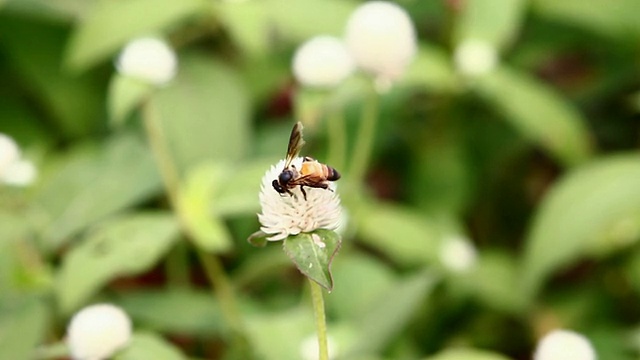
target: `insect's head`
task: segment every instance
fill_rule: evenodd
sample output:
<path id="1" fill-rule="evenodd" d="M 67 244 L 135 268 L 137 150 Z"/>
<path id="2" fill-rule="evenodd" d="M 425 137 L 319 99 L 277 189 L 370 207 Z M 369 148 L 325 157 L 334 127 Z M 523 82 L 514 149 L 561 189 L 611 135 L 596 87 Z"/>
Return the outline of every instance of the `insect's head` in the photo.
<path id="1" fill-rule="evenodd" d="M 289 169 L 285 169 L 287 170 L 282 171 L 279 176 L 278 179 L 280 184 L 287 184 L 293 177 L 293 172 Z"/>
<path id="2" fill-rule="evenodd" d="M 275 190 L 279 193 L 285 193 L 285 189 L 281 186 L 277 179 L 275 179 L 272 181 L 272 185 Z"/>

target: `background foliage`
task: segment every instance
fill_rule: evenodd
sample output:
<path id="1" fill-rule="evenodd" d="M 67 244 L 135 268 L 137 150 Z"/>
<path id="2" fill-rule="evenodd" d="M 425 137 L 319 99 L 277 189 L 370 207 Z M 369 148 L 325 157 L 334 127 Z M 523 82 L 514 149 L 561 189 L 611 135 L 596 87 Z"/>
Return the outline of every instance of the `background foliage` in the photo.
<path id="1" fill-rule="evenodd" d="M 259 179 L 267 168 L 283 156 L 290 127 L 297 118 L 306 122 L 307 151 L 325 162 L 330 149 L 325 115 L 309 93 L 294 83 L 290 71 L 291 54 L 302 41 L 319 34 L 340 35 L 356 1 L 320 0 L 205 1 L 201 0 L 0 0 L 0 131 L 14 137 L 40 170 L 37 182 L 29 188 L 0 187 L 0 359 L 30 359 L 36 350 L 48 357 L 63 338 L 68 317 L 84 305 L 104 300 L 120 305 L 132 316 L 137 331 L 133 346 L 120 356 L 137 360 L 152 352 L 155 359 L 243 358 L 247 347 L 261 359 L 300 359 L 300 344 L 313 333 L 313 319 L 302 279 L 277 244 L 254 249 L 245 240 L 257 227 Z M 326 296 L 330 334 L 344 359 L 529 359 L 538 337 L 556 326 L 579 330 L 592 340 L 601 359 L 636 359 L 640 357 L 640 162 L 638 156 L 640 97 L 640 2 L 633 0 L 504 0 L 434 1 L 401 0 L 418 29 L 420 51 L 404 79 L 380 98 L 381 110 L 366 182 L 341 193 L 350 218 L 341 250 L 333 265 L 335 290 Z M 129 85 L 115 74 L 112 60 L 127 41 L 145 34 L 165 35 L 177 50 L 180 62 L 178 78 L 165 88 L 128 94 Z M 451 56 L 456 45 L 466 38 L 480 38 L 499 48 L 501 62 L 496 71 L 471 81 L 457 73 Z M 349 147 L 356 142 L 365 93 L 356 80 L 331 93 L 331 101 L 343 110 Z M 240 320 L 232 321 L 206 283 L 206 255 L 220 259 L 238 301 Z M 474 269 L 455 273 L 441 263 L 440 246 L 453 237 L 470 238 L 479 251 Z M 148 137 L 158 130 L 163 134 L 167 153 L 178 168 L 177 193 L 166 193 Z M 154 118 L 155 129 L 144 128 L 144 116 Z M 481 350 L 439 352 L 459 346 Z M 246 342 L 234 341 L 237 331 L 246 335 Z"/>

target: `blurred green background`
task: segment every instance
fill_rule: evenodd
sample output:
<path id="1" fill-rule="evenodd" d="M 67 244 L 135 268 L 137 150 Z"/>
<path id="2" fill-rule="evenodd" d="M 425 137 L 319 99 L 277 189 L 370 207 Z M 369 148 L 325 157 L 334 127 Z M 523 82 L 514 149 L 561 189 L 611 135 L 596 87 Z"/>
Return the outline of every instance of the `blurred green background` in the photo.
<path id="1" fill-rule="evenodd" d="M 333 145 L 327 119 L 337 113 L 346 133 L 347 155 L 339 168 L 348 166 L 368 94 L 361 74 L 329 93 L 302 89 L 292 77 L 290 66 L 295 47 L 316 34 L 342 35 L 347 18 L 360 2 L 347 0 L 248 0 L 0 0 L 0 131 L 14 138 L 39 171 L 35 183 L 25 188 L 0 185 L 0 359 L 65 358 L 55 353 L 71 314 L 87 304 L 106 300 L 122 307 L 131 315 L 137 332 L 155 337 L 154 359 L 241 359 L 245 346 L 260 359 L 299 359 L 302 341 L 314 335 L 313 318 L 303 280 L 276 242 L 262 249 L 251 247 L 245 239 L 258 228 L 260 179 L 269 166 L 283 157 L 292 123 L 305 122 L 306 152 L 326 163 Z M 602 360 L 640 359 L 640 158 L 637 150 L 640 136 L 640 2 L 636 0 L 397 0 L 409 13 L 418 33 L 419 51 L 405 76 L 377 99 L 380 108 L 366 180 L 353 184 L 345 173 L 340 191 L 348 217 L 342 248 L 332 267 L 336 289 L 326 296 L 329 330 L 340 359 L 427 359 L 450 347 L 476 348 L 478 359 L 530 359 L 538 338 L 553 328 L 570 328 L 588 336 Z M 176 50 L 180 64 L 176 80 L 159 89 L 133 86 L 115 72 L 113 61 L 126 42 L 148 34 L 165 37 Z M 497 49 L 501 61 L 491 73 L 475 78 L 462 76 L 452 56 L 463 39 L 482 39 Z M 210 287 L 205 274 L 212 254 L 232 287 L 243 326 L 236 329 L 219 301 L 225 285 Z M 159 152 L 169 156 L 176 169 L 175 190 L 166 192 L 156 161 Z M 451 241 L 474 246 L 452 256 L 471 258 L 463 268 L 452 267 L 443 253 Z M 246 344 L 233 341 L 236 330 L 245 334 Z M 148 141 L 160 133 L 161 142 Z M 470 359 L 467 355 L 445 359 Z"/>

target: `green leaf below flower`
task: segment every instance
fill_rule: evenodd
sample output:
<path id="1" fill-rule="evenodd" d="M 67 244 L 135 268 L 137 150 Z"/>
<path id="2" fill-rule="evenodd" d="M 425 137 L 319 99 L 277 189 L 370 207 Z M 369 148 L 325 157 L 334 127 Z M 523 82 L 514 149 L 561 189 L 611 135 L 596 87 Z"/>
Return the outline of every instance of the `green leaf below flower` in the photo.
<path id="1" fill-rule="evenodd" d="M 250 244 L 256 247 L 265 247 L 267 243 L 267 238 L 269 235 L 260 230 L 259 230 L 250 235 L 247 240 Z"/>
<path id="2" fill-rule="evenodd" d="M 297 268 L 306 276 L 331 292 L 333 286 L 333 281 L 330 269 L 331 263 L 341 244 L 341 239 L 339 235 L 332 231 L 324 229 L 319 229 L 310 233 L 301 233 L 294 236 L 290 236 L 284 240 L 283 247 L 288 256 L 292 259 Z"/>

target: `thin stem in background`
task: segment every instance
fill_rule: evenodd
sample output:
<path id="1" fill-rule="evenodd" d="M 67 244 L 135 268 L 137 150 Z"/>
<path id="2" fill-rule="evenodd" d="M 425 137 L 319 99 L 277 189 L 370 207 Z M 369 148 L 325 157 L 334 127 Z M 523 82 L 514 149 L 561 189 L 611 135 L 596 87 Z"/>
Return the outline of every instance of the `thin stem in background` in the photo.
<path id="1" fill-rule="evenodd" d="M 319 356 L 319 360 L 328 360 L 328 349 L 327 332 L 325 315 L 324 300 L 321 286 L 311 279 L 308 279 L 309 281 L 314 312 L 318 338 Z"/>
<path id="2" fill-rule="evenodd" d="M 365 100 L 361 118 L 359 131 L 356 137 L 356 143 L 352 160 L 350 175 L 350 181 L 356 184 L 361 184 L 364 180 L 365 176 L 370 160 L 374 142 L 376 125 L 379 109 L 379 97 L 372 84 Z"/>
<path id="3" fill-rule="evenodd" d="M 234 290 L 219 259 L 215 256 L 200 249 L 196 248 L 198 256 L 209 281 L 214 289 L 214 295 L 218 300 L 225 320 L 234 333 L 233 345 L 238 346 L 243 353 L 250 354 L 247 337 L 237 304 Z M 180 219 L 180 212 L 178 206 L 179 175 L 168 149 L 162 128 L 151 105 L 147 102 L 143 107 L 143 115 L 145 127 L 153 153 L 155 157 L 172 207 Z M 244 358 L 251 359 L 250 355 Z"/>
<path id="4" fill-rule="evenodd" d="M 185 243 L 179 241 L 169 254 L 168 254 L 165 265 L 165 276 L 167 277 L 167 281 L 170 287 L 175 287 L 186 288 L 190 286 L 190 272 L 188 248 Z"/>
<path id="5" fill-rule="evenodd" d="M 343 113 L 339 107 L 335 107 L 330 109 L 327 117 L 327 121 L 329 137 L 328 162 L 326 163 L 340 171 L 344 171 L 345 164 L 346 144 L 347 143 Z"/>

